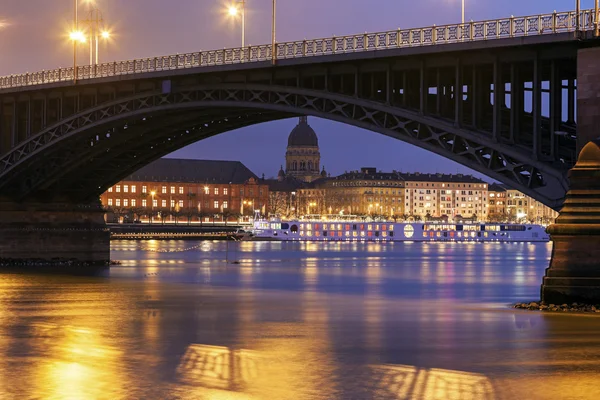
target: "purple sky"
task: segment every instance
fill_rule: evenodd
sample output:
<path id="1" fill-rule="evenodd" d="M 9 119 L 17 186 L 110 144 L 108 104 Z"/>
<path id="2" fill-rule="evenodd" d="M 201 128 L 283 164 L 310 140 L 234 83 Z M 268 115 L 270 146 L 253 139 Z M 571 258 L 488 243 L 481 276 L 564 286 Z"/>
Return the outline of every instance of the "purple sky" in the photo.
<path id="1" fill-rule="evenodd" d="M 100 62 L 239 46 L 241 36 L 239 24 L 225 17 L 223 11 L 230 2 L 216 0 L 96 0 L 115 36 L 109 46 L 101 49 Z M 425 26 L 458 22 L 460 18 L 460 0 L 278 0 L 277 21 L 277 37 L 278 41 Z M 72 0 L 2 0 L 0 11 L 0 76 L 71 65 L 71 48 L 65 33 L 72 22 Z M 309 122 L 319 136 L 323 166 L 334 175 L 366 166 L 389 170 L 478 174 L 458 164 L 397 140 L 357 128 L 310 117 Z M 248 127 L 199 142 L 173 153 L 174 157 L 240 160 L 257 174 L 274 175 L 283 163 L 288 134 L 296 124 L 296 120 L 286 120 Z M 466 19 L 478 20 L 561 11 L 575 8 L 575 0 L 466 0 Z M 247 0 L 247 15 L 246 44 L 269 43 L 271 0 Z M 592 8 L 594 0 L 581 0 L 582 8 Z M 86 8 L 83 1 L 80 10 L 83 15 Z M 87 59 L 82 55 L 81 62 Z"/>

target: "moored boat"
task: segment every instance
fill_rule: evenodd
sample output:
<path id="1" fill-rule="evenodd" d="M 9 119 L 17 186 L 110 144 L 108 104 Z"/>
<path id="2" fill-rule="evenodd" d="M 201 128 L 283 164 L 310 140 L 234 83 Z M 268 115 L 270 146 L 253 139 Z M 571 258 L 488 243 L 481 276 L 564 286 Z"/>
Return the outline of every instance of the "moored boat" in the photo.
<path id="1" fill-rule="evenodd" d="M 252 232 L 252 240 L 297 241 L 336 241 L 401 242 L 405 241 L 434 242 L 439 241 L 472 242 L 546 242 L 551 239 L 543 226 L 527 224 L 491 223 L 464 223 L 396 222 L 374 221 L 368 222 L 360 221 L 307 220 L 256 220 Z"/>

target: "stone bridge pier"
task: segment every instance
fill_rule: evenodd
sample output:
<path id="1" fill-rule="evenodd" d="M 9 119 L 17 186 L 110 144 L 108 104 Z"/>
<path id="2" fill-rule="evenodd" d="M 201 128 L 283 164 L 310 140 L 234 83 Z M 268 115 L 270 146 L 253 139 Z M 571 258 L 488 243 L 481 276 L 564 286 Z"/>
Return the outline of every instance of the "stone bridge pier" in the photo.
<path id="1" fill-rule="evenodd" d="M 543 302 L 557 304 L 579 302 L 598 304 L 600 300 L 600 48 L 589 48 L 578 51 L 577 74 L 578 85 L 577 102 L 577 150 L 581 149 L 577 163 L 570 173 L 570 186 L 565 203 L 555 224 L 548 228 L 553 242 L 552 258 L 543 281 L 541 292 Z"/>
<path id="2" fill-rule="evenodd" d="M 0 198 L 0 266 L 7 267 L 25 265 L 45 267 L 66 267 L 83 270 L 93 267 L 108 267 L 110 256 L 110 234 L 104 220 L 104 213 L 99 202 L 91 204 L 73 204 L 65 201 L 47 202 L 24 202 L 20 203 Z"/>

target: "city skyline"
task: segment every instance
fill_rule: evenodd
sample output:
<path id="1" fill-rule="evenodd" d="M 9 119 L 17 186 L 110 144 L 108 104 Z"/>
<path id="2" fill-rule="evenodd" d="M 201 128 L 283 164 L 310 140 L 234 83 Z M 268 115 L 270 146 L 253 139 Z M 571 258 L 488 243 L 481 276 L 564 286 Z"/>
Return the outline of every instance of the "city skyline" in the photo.
<path id="1" fill-rule="evenodd" d="M 178 1 L 179 8 L 159 0 L 131 1 L 125 5 L 115 0 L 96 0 L 115 38 L 106 46 L 102 45 L 100 62 L 211 49 L 240 46 L 241 24 L 226 15 L 228 1 Z M 345 2 L 342 8 L 332 1 L 324 4 L 315 0 L 307 0 L 301 3 L 278 1 L 277 41 L 374 31 L 460 22 L 460 0 L 426 0 L 411 4 L 411 12 L 404 12 L 403 2 L 395 4 L 382 0 L 372 0 L 368 8 L 358 7 L 363 3 L 357 0 Z M 399 170 L 429 173 L 444 172 L 472 174 L 483 179 L 491 179 L 456 163 L 400 141 L 358 128 L 312 117 L 311 121 L 321 140 L 322 164 L 333 175 L 371 165 L 382 170 Z M 15 54 L 17 43 L 10 38 L 28 37 L 29 53 L 17 58 L 4 58 L 0 63 L 0 75 L 68 66 L 71 55 L 71 46 L 65 34 L 71 23 L 71 3 L 64 0 L 62 8 L 40 0 L 31 0 L 26 7 L 21 2 L 10 0 L 3 7 L 0 18 L 6 24 L 0 35 L 0 53 Z M 282 163 L 287 136 L 296 123 L 294 119 L 252 126 L 198 142 L 174 153 L 173 158 L 241 160 L 259 175 L 274 176 Z M 479 20 L 518 15 L 536 14 L 575 8 L 575 2 L 534 0 L 527 2 L 511 0 L 500 3 L 488 1 L 480 2 L 466 1 L 466 20 Z M 269 43 L 271 1 L 257 0 L 247 2 L 246 44 Z M 582 0 L 582 8 L 593 8 L 593 0 Z M 87 59 L 86 51 L 80 51 L 80 63 Z M 81 12 L 85 13 L 88 7 L 82 1 Z"/>

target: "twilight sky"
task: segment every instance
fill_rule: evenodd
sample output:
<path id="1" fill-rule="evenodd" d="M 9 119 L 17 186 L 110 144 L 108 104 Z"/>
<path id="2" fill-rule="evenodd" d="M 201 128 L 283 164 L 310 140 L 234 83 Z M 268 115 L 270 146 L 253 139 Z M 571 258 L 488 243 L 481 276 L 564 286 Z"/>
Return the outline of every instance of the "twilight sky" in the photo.
<path id="1" fill-rule="evenodd" d="M 232 0 L 96 0 L 115 36 L 110 45 L 101 48 L 100 62 L 239 46 L 241 36 L 239 23 L 229 20 L 222 12 Z M 452 23 L 460 21 L 460 0 L 277 0 L 277 40 L 282 41 Z M 66 35 L 72 20 L 72 0 L 2 0 L 0 11 L 0 76 L 59 67 L 70 66 L 72 51 Z M 330 173 L 337 174 L 367 166 L 388 170 L 478 174 L 458 164 L 397 140 L 372 132 L 317 118 L 308 118 L 319 137 L 323 164 Z M 172 157 L 235 160 L 240 160 L 258 175 L 274 176 L 283 162 L 288 134 L 296 124 L 296 119 L 262 124 L 227 133 L 199 142 L 173 153 Z M 466 19 L 481 20 L 575 9 L 575 0 L 466 0 Z M 270 43 L 271 0 L 247 0 L 246 44 Z M 582 8 L 593 8 L 594 0 L 581 0 Z M 79 11 L 84 14 L 86 7 L 83 1 Z M 87 54 L 81 56 L 81 63 L 88 58 Z"/>

